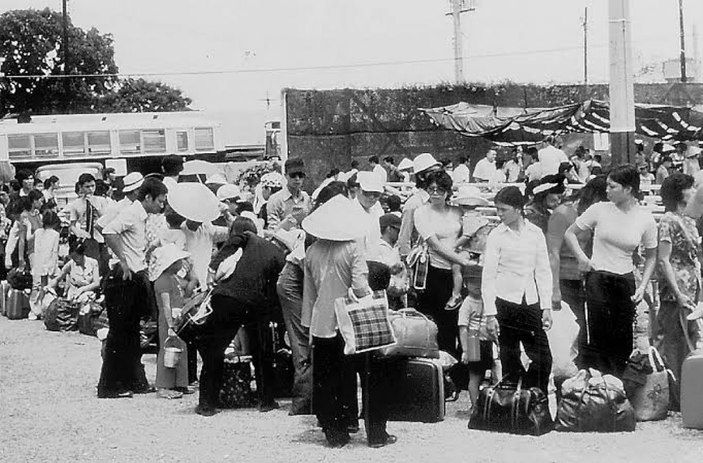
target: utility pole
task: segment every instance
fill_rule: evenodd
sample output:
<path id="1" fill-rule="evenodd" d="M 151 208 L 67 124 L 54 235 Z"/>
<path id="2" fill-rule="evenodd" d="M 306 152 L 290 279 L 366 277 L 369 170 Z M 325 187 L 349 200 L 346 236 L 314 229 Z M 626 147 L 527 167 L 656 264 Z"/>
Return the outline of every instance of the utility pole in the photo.
<path id="1" fill-rule="evenodd" d="M 67 0 L 62 0 L 63 12 L 63 26 L 62 43 L 64 67 L 63 72 L 64 76 L 68 75 L 70 71 L 69 64 L 69 52 L 68 27 Z M 70 105 L 70 83 L 68 77 L 64 77 L 63 81 L 64 95 L 64 111 L 68 114 Z"/>
<path id="2" fill-rule="evenodd" d="M 587 89 L 588 87 L 588 7 L 586 6 L 584 10 L 583 28 L 584 42 L 584 46 L 583 50 L 584 52 L 583 56 L 584 66 L 583 64 L 584 70 L 584 84 Z"/>
<path id="3" fill-rule="evenodd" d="M 457 84 L 461 84 L 464 80 L 463 63 L 462 40 L 461 15 L 461 0 L 452 0 L 452 15 L 454 30 L 454 51 L 455 73 L 455 79 Z"/>
<path id="4" fill-rule="evenodd" d="M 629 0 L 609 0 L 609 29 L 610 73 L 609 94 L 610 102 L 610 141 L 614 164 L 634 163 L 635 151 L 634 137 L 635 127 L 634 84 L 631 45 L 631 27 L 629 5 Z"/>
<path id="5" fill-rule="evenodd" d="M 683 12 L 683 0 L 679 0 L 679 11 L 680 33 L 680 60 L 681 78 L 681 82 L 683 83 L 687 82 L 686 67 L 685 39 L 684 17 Z"/>

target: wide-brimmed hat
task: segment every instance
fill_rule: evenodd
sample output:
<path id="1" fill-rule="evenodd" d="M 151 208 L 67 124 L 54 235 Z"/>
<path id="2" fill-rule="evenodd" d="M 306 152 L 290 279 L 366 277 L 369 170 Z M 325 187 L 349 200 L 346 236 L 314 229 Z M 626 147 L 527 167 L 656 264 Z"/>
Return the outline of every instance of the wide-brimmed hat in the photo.
<path id="1" fill-rule="evenodd" d="M 154 260 L 154 265 L 149 278 L 154 281 L 160 277 L 166 269 L 172 265 L 176 261 L 190 257 L 190 253 L 180 249 L 176 244 L 170 243 L 153 250 L 152 257 Z"/>
<path id="2" fill-rule="evenodd" d="M 413 161 L 407 158 L 403 158 L 398 165 L 398 169 L 402 171 L 408 170 L 409 171 L 413 169 Z"/>
<path id="3" fill-rule="evenodd" d="M 268 172 L 261 177 L 260 182 L 262 187 L 275 188 L 282 188 L 284 180 L 283 176 L 277 172 Z"/>
<path id="4" fill-rule="evenodd" d="M 141 187 L 143 182 L 144 178 L 141 173 L 137 172 L 131 172 L 124 177 L 122 181 L 124 186 L 123 185 L 122 191 L 125 193 L 133 191 Z"/>
<path id="5" fill-rule="evenodd" d="M 461 206 L 487 206 L 491 203 L 482 196 L 478 188 L 471 186 L 461 186 L 456 193 L 452 195 L 449 201 L 452 205 Z"/>
<path id="6" fill-rule="evenodd" d="M 701 148 L 700 148 L 696 146 L 690 146 L 687 150 L 685 154 L 686 159 L 687 158 L 692 158 L 698 156 L 701 152 Z"/>
<path id="7" fill-rule="evenodd" d="M 219 217 L 220 213 L 219 208 L 219 202 L 216 196 L 209 188 L 202 184 L 188 182 L 190 183 L 178 183 L 171 188 L 168 193 L 168 202 L 172 209 L 186 219 L 196 222 L 207 222 L 212 221 Z"/>
<path id="8" fill-rule="evenodd" d="M 384 189 L 384 182 L 380 175 L 376 173 L 367 171 L 362 171 L 357 173 L 357 181 L 359 184 L 362 191 L 371 192 L 383 193 Z"/>
<path id="9" fill-rule="evenodd" d="M 302 221 L 302 227 L 305 231 L 318 238 L 334 241 L 350 241 L 363 237 L 369 228 L 369 217 L 360 207 L 344 196 L 340 194 L 330 199 L 315 210 Z"/>
<path id="10" fill-rule="evenodd" d="M 219 184 L 224 185 L 228 183 L 224 175 L 223 174 L 218 172 L 210 175 L 207 178 L 205 184 Z"/>
<path id="11" fill-rule="evenodd" d="M 662 153 L 674 152 L 676 150 L 672 145 L 668 144 L 665 143 L 662 148 Z"/>
<path id="12" fill-rule="evenodd" d="M 215 165 L 207 161 L 201 160 L 191 160 L 183 163 L 183 170 L 178 174 L 182 176 L 191 175 L 205 175 L 207 176 L 215 174 L 219 172 L 219 168 Z"/>
<path id="13" fill-rule="evenodd" d="M 441 167 L 442 164 L 436 160 L 432 154 L 428 153 L 420 153 L 413 161 L 413 173 L 416 174 L 421 173 L 431 168 L 436 167 Z"/>
<path id="14" fill-rule="evenodd" d="M 216 195 L 218 200 L 222 201 L 226 200 L 237 199 L 241 197 L 241 192 L 238 186 L 231 184 L 225 184 L 217 189 L 217 193 Z"/>

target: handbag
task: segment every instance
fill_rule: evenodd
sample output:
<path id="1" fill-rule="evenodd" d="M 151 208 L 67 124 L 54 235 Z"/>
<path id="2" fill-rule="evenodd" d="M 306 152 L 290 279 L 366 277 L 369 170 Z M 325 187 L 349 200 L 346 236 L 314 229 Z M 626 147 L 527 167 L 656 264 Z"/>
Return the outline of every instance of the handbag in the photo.
<path id="1" fill-rule="evenodd" d="M 426 282 L 429 265 L 429 257 L 428 246 L 425 241 L 421 241 L 414 247 L 413 247 L 407 257 L 407 264 L 412 273 L 411 282 L 413 288 L 417 290 L 426 290 Z"/>
<path id="2" fill-rule="evenodd" d="M 197 291 L 190 297 L 186 300 L 182 309 L 180 318 L 178 322 L 175 330 L 178 335 L 187 342 L 193 338 L 195 333 L 193 331 L 196 327 L 201 326 L 205 323 L 212 313 L 211 301 L 212 289 Z"/>
<path id="3" fill-rule="evenodd" d="M 650 364 L 652 368 L 653 372 L 645 376 L 643 385 L 634 389 L 628 397 L 635 411 L 635 417 L 637 421 L 649 421 L 662 420 L 667 418 L 670 399 L 669 375 L 674 375 L 670 370 L 666 369 L 664 361 L 655 347 L 650 346 L 648 354 Z"/>
<path id="4" fill-rule="evenodd" d="M 78 319 L 80 308 L 78 304 L 61 298 L 57 298 L 52 301 L 43 313 L 43 319 L 46 329 L 50 331 L 74 331 L 78 329 Z"/>
<path id="5" fill-rule="evenodd" d="M 396 340 L 389 319 L 388 301 L 385 291 L 375 291 L 365 297 L 358 299 L 354 297 L 350 288 L 348 296 L 335 299 L 335 312 L 339 330 L 345 342 L 344 353 L 350 355 L 377 350 L 395 344 Z"/>
<path id="6" fill-rule="evenodd" d="M 598 369 L 580 370 L 576 376 L 565 381 L 562 385 L 562 398 L 558 406 L 556 418 L 556 430 L 570 432 L 613 432 L 634 431 L 636 424 L 634 411 L 626 396 L 622 381 L 611 375 L 602 376 Z"/>
<path id="7" fill-rule="evenodd" d="M 548 404 L 548 398 L 542 390 L 536 387 L 522 389 L 522 378 L 519 379 L 516 386 L 503 378 L 497 385 L 481 389 L 476 405 L 472 409 L 468 425 L 469 429 L 504 432 L 515 434 L 524 434 L 538 436 L 553 430 L 553 423 Z"/>
<path id="8" fill-rule="evenodd" d="M 13 268 L 8 271 L 6 278 L 11 288 L 19 290 L 31 289 L 33 285 L 33 278 L 30 269 L 26 268 Z"/>
<path id="9" fill-rule="evenodd" d="M 396 340 L 396 344 L 382 349 L 379 353 L 385 357 L 407 357 L 440 358 L 437 336 L 438 330 L 437 325 L 423 314 L 412 308 L 407 308 L 397 311 L 393 311 L 389 312 L 389 318 Z"/>
<path id="10" fill-rule="evenodd" d="M 257 401 L 251 387 L 252 378 L 251 369 L 251 356 L 227 356 L 224 361 L 222 385 L 219 394 L 219 400 L 222 408 L 245 408 L 255 406 Z"/>

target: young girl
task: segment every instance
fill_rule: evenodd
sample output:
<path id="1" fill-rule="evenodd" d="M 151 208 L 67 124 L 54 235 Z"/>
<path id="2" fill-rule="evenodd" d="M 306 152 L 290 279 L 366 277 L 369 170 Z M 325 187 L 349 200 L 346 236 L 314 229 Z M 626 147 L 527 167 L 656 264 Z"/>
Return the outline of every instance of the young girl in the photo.
<path id="1" fill-rule="evenodd" d="M 74 301 L 85 302 L 91 294 L 98 289 L 100 285 L 99 265 L 98 260 L 85 256 L 86 246 L 82 240 L 77 240 L 72 244 L 69 254 L 71 259 L 63 267 L 60 274 L 50 282 L 50 287 L 56 287 L 57 283 L 64 278 L 66 278 L 66 287 L 64 295 L 66 299 Z"/>
<path id="2" fill-rule="evenodd" d="M 58 264 L 59 230 L 61 223 L 57 214 L 48 210 L 43 216 L 42 221 L 42 228 L 35 231 L 31 239 L 34 245 L 34 251 L 31 264 L 33 281 L 33 285 L 30 300 L 30 310 L 29 319 L 37 319 L 41 316 L 42 308 L 40 303 L 43 296 L 43 289 L 48 283 L 50 278 L 54 276 L 58 271 Z"/>
<path id="3" fill-rule="evenodd" d="M 154 290 L 159 310 L 159 320 L 158 320 L 160 348 L 157 361 L 156 387 L 159 389 L 158 396 L 162 398 L 175 399 L 194 392 L 188 388 L 188 357 L 186 344 L 177 337 L 175 329 L 184 301 L 183 290 L 179 282 L 177 275 L 183 264 L 184 259 L 188 258 L 190 254 L 180 249 L 174 244 L 168 244 L 155 250 L 153 254 L 156 261 L 156 266 L 151 276 L 154 283 Z M 182 349 L 180 363 L 174 368 L 167 368 L 164 364 L 165 351 L 164 347 L 168 338 L 172 338 L 168 345 Z M 172 341 L 175 337 L 177 342 Z"/>

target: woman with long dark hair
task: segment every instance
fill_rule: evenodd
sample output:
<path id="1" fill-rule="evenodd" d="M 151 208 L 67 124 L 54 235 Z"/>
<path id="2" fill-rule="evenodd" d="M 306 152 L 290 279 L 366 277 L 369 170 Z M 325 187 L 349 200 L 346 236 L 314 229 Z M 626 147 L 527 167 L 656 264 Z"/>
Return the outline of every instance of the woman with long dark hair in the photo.
<path id="1" fill-rule="evenodd" d="M 609 201 L 594 204 L 585 211 L 565 233 L 565 240 L 577 258 L 581 270 L 587 272 L 586 281 L 587 342 L 580 347 L 579 368 L 596 368 L 604 374 L 622 375 L 633 346 L 633 322 L 636 304 L 642 299 L 655 267 L 657 250 L 657 230 L 655 221 L 650 212 L 640 207 L 638 203 L 639 187 L 639 172 L 632 165 L 623 165 L 612 170 L 607 178 L 607 194 Z M 640 283 L 635 285 L 633 254 L 641 244 L 645 249 L 644 269 Z M 590 258 L 579 242 L 579 237 L 588 232 L 593 233 L 593 252 Z"/>

